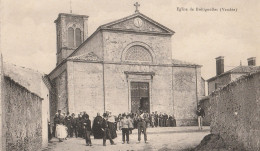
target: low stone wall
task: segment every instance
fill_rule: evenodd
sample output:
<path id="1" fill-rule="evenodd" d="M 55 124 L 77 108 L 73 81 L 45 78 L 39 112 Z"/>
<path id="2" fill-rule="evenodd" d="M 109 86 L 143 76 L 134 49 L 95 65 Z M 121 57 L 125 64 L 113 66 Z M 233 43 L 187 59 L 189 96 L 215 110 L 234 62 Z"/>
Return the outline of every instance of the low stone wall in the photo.
<path id="1" fill-rule="evenodd" d="M 259 150 L 260 146 L 260 84 L 260 72 L 243 77 L 242 77 L 226 86 L 220 90 L 215 92 L 210 95 L 209 110 L 210 115 L 211 119 L 211 133 L 214 134 L 220 135 L 228 146 L 232 148 L 236 148 L 255 151 Z"/>
<path id="2" fill-rule="evenodd" d="M 3 131 L 6 135 L 5 137 L 6 141 L 6 147 L 5 147 L 7 151 L 18 150 L 35 151 L 41 149 L 42 145 L 42 99 L 36 95 L 32 93 L 8 77 L 4 77 L 4 104 L 5 108 L 1 110 L 3 110 L 3 114 L 5 114 L 4 126 Z"/>

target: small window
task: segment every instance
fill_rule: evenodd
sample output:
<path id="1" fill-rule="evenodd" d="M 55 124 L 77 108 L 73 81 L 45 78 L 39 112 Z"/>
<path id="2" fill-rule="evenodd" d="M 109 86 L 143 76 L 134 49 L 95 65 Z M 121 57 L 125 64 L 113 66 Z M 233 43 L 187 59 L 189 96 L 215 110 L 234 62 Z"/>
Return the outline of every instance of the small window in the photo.
<path id="1" fill-rule="evenodd" d="M 76 36 L 76 47 L 78 47 L 82 42 L 81 35 L 81 31 L 78 27 L 75 32 Z"/>
<path id="2" fill-rule="evenodd" d="M 216 82 L 215 85 L 215 91 L 218 87 L 218 84 Z"/>
<path id="3" fill-rule="evenodd" d="M 70 47 L 70 48 L 74 47 L 74 30 L 71 26 L 68 30 L 68 47 Z"/>

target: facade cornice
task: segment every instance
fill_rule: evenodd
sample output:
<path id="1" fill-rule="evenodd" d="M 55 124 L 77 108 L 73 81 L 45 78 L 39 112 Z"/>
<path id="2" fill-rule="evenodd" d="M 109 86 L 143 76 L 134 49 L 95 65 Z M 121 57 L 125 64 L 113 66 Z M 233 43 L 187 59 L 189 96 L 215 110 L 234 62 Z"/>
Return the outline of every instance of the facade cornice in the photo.
<path id="1" fill-rule="evenodd" d="M 97 61 L 81 60 L 77 60 L 69 59 L 69 61 L 77 62 L 92 63 L 108 64 L 123 65 L 132 65 L 147 66 L 154 66 L 169 67 L 180 67 L 195 68 L 200 68 L 203 66 L 199 65 L 192 65 L 180 64 L 176 65 L 178 64 L 157 64 L 142 62 L 143 63 L 131 62 L 117 62 L 101 61 Z"/>
<path id="2" fill-rule="evenodd" d="M 101 27 L 99 30 L 109 31 L 116 32 L 128 33 L 132 33 L 144 35 L 146 34 L 155 35 L 171 36 L 174 34 L 172 33 L 157 32 L 142 31 L 131 30 L 129 29 L 130 30 L 124 29 L 119 29 L 111 28 Z"/>

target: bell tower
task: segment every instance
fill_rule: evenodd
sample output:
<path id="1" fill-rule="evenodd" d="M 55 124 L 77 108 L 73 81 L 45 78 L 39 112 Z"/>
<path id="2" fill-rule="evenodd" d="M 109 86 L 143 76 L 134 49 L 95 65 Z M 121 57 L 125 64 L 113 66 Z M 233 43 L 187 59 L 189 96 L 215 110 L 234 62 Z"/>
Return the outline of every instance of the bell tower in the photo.
<path id="1" fill-rule="evenodd" d="M 76 49 L 77 49 L 80 44 L 87 39 L 88 35 L 88 16 L 84 15 L 80 15 L 70 14 L 60 13 L 54 23 L 56 23 L 56 27 L 57 45 L 57 49 L 56 56 L 57 60 L 56 65 L 58 65 L 65 59 Z"/>

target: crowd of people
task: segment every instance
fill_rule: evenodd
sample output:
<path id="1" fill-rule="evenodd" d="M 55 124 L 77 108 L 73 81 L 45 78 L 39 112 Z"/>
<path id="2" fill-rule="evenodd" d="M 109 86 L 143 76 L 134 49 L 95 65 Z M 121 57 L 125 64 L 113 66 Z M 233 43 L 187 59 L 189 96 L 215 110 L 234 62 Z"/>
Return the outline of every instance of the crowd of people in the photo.
<path id="1" fill-rule="evenodd" d="M 163 114 L 160 112 L 158 115 L 157 111 L 155 111 L 150 114 L 146 112 L 143 113 L 144 115 L 145 120 L 147 128 L 148 127 L 152 127 L 150 128 L 157 127 L 176 127 L 176 121 L 174 116 L 173 115 L 169 115 L 165 113 Z M 138 118 L 138 113 L 127 113 L 129 114 L 124 113 L 123 114 L 119 114 L 116 118 L 117 124 L 118 126 L 120 123 L 121 118 L 122 120 L 122 115 L 125 114 L 131 118 L 133 122 L 134 128 L 137 128 Z"/>
<path id="2" fill-rule="evenodd" d="M 94 135 L 94 139 L 103 139 L 103 145 L 106 146 L 106 140 L 109 139 L 111 145 L 115 145 L 113 139 L 117 137 L 117 131 L 122 131 L 122 143 L 129 143 L 129 136 L 132 132 L 133 129 L 138 129 L 138 142 L 142 141 L 141 140 L 141 133 L 143 133 L 145 143 L 147 143 L 147 136 L 146 131 L 147 127 L 172 127 L 176 126 L 176 121 L 174 116 L 155 112 L 150 113 L 144 112 L 140 110 L 139 113 L 122 113 L 117 116 L 113 116 L 111 112 L 108 111 L 101 116 L 98 112 L 97 115 L 94 119 L 92 124 L 88 114 L 86 112 L 82 112 L 76 117 L 74 113 L 70 114 L 61 113 L 59 109 L 54 118 L 54 122 L 52 130 L 52 133 L 49 133 L 49 138 L 53 137 L 57 137 L 61 143 L 69 137 L 80 137 L 86 139 L 86 146 L 92 146 L 90 135 Z"/>

